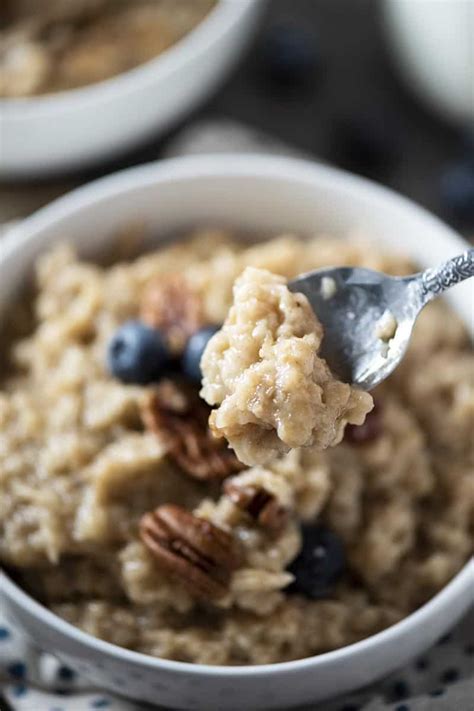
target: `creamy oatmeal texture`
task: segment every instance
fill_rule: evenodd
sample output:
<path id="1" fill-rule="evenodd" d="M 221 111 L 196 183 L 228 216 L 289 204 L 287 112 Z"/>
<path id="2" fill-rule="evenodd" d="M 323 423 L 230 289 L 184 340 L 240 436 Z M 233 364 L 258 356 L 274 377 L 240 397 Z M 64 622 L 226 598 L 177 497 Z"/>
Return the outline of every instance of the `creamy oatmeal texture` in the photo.
<path id="1" fill-rule="evenodd" d="M 9 336 L 9 367 L 3 375 L 0 392 L 0 560 L 13 577 L 54 612 L 97 637 L 150 655 L 211 664 L 258 664 L 290 660 L 338 648 L 389 627 L 429 599 L 455 575 L 472 552 L 474 519 L 473 445 L 473 355 L 463 326 L 441 301 L 429 305 L 420 317 L 410 349 L 400 368 L 373 393 L 376 405 L 361 427 L 347 426 L 341 443 L 323 451 L 302 447 L 258 467 L 201 467 L 212 454 L 204 429 L 186 419 L 186 407 L 179 397 L 169 399 L 167 430 L 156 417 L 149 419 L 150 399 L 165 397 L 159 388 L 120 384 L 108 374 L 103 362 L 110 337 L 125 320 L 138 317 L 149 286 L 178 273 L 201 303 L 205 323 L 222 325 L 232 304 L 232 285 L 247 267 L 266 269 L 287 279 L 305 271 L 331 265 L 363 266 L 394 274 L 411 274 L 414 265 L 357 240 L 311 239 L 282 236 L 254 246 L 239 245 L 230 235 L 216 231 L 200 233 L 187 242 L 106 267 L 80 261 L 68 247 L 58 247 L 37 262 L 37 287 L 31 310 L 13 306 L 10 320 L 18 330 Z M 302 524 L 316 522 L 330 529 L 345 546 L 346 569 L 326 598 L 314 599 L 288 591 L 294 580 L 289 568 L 302 548 Z M 192 459 L 180 457 L 169 428 L 177 423 Z"/>
<path id="2" fill-rule="evenodd" d="M 104 80 L 133 68 L 156 57 L 185 36 L 210 12 L 218 0 L 94 0 L 2 0 L 0 11 L 0 96 L 7 97 L 29 96 L 71 89 Z"/>
<path id="3" fill-rule="evenodd" d="M 377 338 L 378 338 L 386 343 L 388 342 L 395 336 L 398 324 L 393 314 L 388 310 L 383 313 L 383 314 L 376 325 L 376 334 Z"/>
<path id="4" fill-rule="evenodd" d="M 213 336 L 202 358 L 203 386 L 201 394 L 210 405 L 219 405 L 211 414 L 211 427 L 217 436 L 225 436 L 241 461 L 249 465 L 264 464 L 293 448 L 313 446 L 321 450 L 341 442 L 346 423 L 361 425 L 372 406 L 371 396 L 334 379 L 324 359 L 317 356 L 324 333 L 306 297 L 289 291 L 284 277 L 249 266 L 235 284 L 233 305 L 221 331 Z"/>

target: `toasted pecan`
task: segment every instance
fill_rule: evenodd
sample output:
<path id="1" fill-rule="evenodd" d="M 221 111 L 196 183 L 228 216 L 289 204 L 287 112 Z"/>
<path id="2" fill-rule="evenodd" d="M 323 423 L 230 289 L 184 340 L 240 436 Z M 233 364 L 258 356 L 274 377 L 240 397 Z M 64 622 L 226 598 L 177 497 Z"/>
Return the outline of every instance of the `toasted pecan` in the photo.
<path id="1" fill-rule="evenodd" d="M 159 328 L 165 336 L 171 349 L 175 353 L 182 352 L 189 337 L 195 332 L 205 325 L 205 321 L 201 296 L 196 293 L 181 274 L 163 274 L 152 281 L 145 290 L 140 304 L 140 317 L 148 325 L 154 328 Z"/>
<path id="2" fill-rule="evenodd" d="M 281 505 L 277 498 L 263 487 L 251 485 L 241 485 L 235 481 L 231 480 L 224 483 L 224 492 L 236 506 L 244 511 L 252 518 L 261 525 L 274 531 L 281 530 L 285 523 L 288 517 L 288 512 L 285 507 Z"/>
<path id="3" fill-rule="evenodd" d="M 215 438 L 207 424 L 211 410 L 200 397 L 197 389 L 188 384 L 164 379 L 145 399 L 142 409 L 142 418 L 146 427 L 157 434 L 168 446 L 169 454 L 187 474 L 201 480 L 222 479 L 241 470 L 243 466 L 238 460 L 233 451 L 229 449 L 225 440 Z"/>
<path id="4" fill-rule="evenodd" d="M 140 523 L 140 538 L 164 569 L 183 583 L 194 596 L 205 599 L 220 599 L 227 592 L 230 575 L 240 564 L 240 559 L 234 539 L 230 534 L 207 521 L 196 516 L 177 505 L 166 504 L 142 516 Z"/>

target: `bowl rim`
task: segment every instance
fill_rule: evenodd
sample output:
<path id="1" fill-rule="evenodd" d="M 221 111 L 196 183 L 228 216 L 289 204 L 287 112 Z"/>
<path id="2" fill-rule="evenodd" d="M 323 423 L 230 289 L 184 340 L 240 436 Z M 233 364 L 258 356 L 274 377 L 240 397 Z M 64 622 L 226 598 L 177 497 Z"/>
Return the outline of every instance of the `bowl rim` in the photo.
<path id="1" fill-rule="evenodd" d="M 99 101 L 121 94 L 133 94 L 139 86 L 153 85 L 162 81 L 168 76 L 193 61 L 217 39 L 225 34 L 244 17 L 250 7 L 257 4 L 259 0 L 218 0 L 216 6 L 186 34 L 165 50 L 153 58 L 130 69 L 97 82 L 74 88 L 32 96 L 20 97 L 0 97 L 0 125 L 3 120 L 29 119 L 54 113 L 61 110 L 92 105 Z"/>
<path id="2" fill-rule="evenodd" d="M 104 177 L 78 188 L 59 198 L 26 219 L 3 240 L 3 256 L 6 262 L 28 242 L 35 240 L 39 233 L 66 217 L 87 209 L 106 199 L 162 182 L 173 183 L 187 178 L 206 177 L 252 177 L 291 180 L 313 179 L 319 174 L 319 179 L 334 183 L 362 194 L 370 194 L 372 199 L 389 201 L 395 206 L 417 213 L 428 226 L 442 231 L 455 248 L 465 247 L 466 243 L 457 233 L 428 211 L 390 189 L 342 170 L 302 159 L 254 154 L 222 154 L 174 158 L 134 167 Z M 270 675 L 310 668 L 324 667 L 334 662 L 342 663 L 364 654 L 383 644 L 392 643 L 412 629 L 428 621 L 474 582 L 474 557 L 467 561 L 458 573 L 434 596 L 419 608 L 395 624 L 363 640 L 329 652 L 301 659 L 270 664 L 242 666 L 224 666 L 199 664 L 169 660 L 130 650 L 94 637 L 56 615 L 18 586 L 0 569 L 0 596 L 5 595 L 13 600 L 15 605 L 58 633 L 109 657 L 136 665 L 199 676 L 235 677 Z"/>
<path id="3" fill-rule="evenodd" d="M 5 593 L 14 599 L 17 606 L 25 608 L 28 613 L 56 632 L 99 653 L 118 660 L 136 665 L 143 665 L 149 668 L 160 668 L 171 672 L 191 674 L 198 676 L 211 676 L 234 677 L 271 675 L 314 667 L 324 667 L 334 662 L 341 663 L 353 660 L 355 655 L 360 656 L 383 644 L 395 643 L 398 638 L 417 626 L 427 623 L 445 603 L 445 599 L 456 594 L 474 581 L 474 558 L 471 558 L 448 584 L 431 599 L 411 614 L 387 628 L 362 640 L 329 652 L 291 661 L 252 665 L 210 665 L 170 660 L 127 649 L 93 636 L 63 619 L 37 601 L 20 587 L 0 568 L 0 599 Z"/>

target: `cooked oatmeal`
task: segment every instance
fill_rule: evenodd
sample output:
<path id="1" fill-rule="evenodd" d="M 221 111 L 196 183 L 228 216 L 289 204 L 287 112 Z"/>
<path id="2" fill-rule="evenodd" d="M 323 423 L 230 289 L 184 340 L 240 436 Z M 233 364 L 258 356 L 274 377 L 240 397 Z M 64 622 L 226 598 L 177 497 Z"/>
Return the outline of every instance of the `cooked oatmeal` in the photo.
<path id="1" fill-rule="evenodd" d="M 194 314 L 201 314 L 196 326 L 223 324 L 232 305 L 232 285 L 247 267 L 265 269 L 289 279 L 304 271 L 337 264 L 368 267 L 393 274 L 411 274 L 414 265 L 357 240 L 311 239 L 283 236 L 252 246 L 241 244 L 223 232 L 201 232 L 185 242 L 104 268 L 78 259 L 70 247 L 58 247 L 38 261 L 32 313 L 13 307 L 9 321 L 20 327 L 9 348 L 10 364 L 0 391 L 0 560 L 16 580 L 57 614 L 97 637 L 154 656 L 211 664 L 261 664 L 299 658 L 338 648 L 389 627 L 429 599 L 453 577 L 472 553 L 474 520 L 473 431 L 474 418 L 473 357 L 463 323 L 440 301 L 429 305 L 419 319 L 408 354 L 399 369 L 373 393 L 376 405 L 362 425 L 347 425 L 342 442 L 329 449 L 297 448 L 260 466 L 241 467 L 222 439 L 210 441 L 204 402 L 197 406 L 197 387 L 170 372 L 161 383 L 146 385 L 124 384 L 110 375 L 105 364 L 109 341 L 123 323 L 146 313 L 150 322 L 162 324 L 174 350 L 191 321 L 183 305 L 164 320 L 156 288 L 168 289 L 171 276 L 181 279 Z M 314 580 L 298 580 L 302 568 L 296 565 L 314 535 L 324 529 L 340 542 L 334 550 L 338 571 L 329 588 L 314 589 Z M 150 288 L 157 311 L 150 310 Z"/>
<path id="2" fill-rule="evenodd" d="M 131 69 L 156 57 L 185 36 L 216 6 L 217 0 L 105 0 L 3 0 L 0 15 L 0 97 L 21 97 L 67 90 L 104 80 Z"/>
<path id="3" fill-rule="evenodd" d="M 384 312 L 376 325 L 376 336 L 381 340 L 386 343 L 388 343 L 395 336 L 398 324 L 393 314 L 388 310 Z"/>
<path id="4" fill-rule="evenodd" d="M 322 450 L 341 442 L 346 424 L 361 425 L 373 405 L 372 396 L 334 378 L 325 361 L 317 356 L 323 337 L 323 330 L 304 294 L 294 294 L 288 289 L 285 278 L 262 269 L 248 267 L 235 283 L 233 304 L 222 328 L 209 342 L 202 359 L 203 385 L 201 394 L 211 406 L 219 405 L 211 414 L 210 423 L 214 433 L 227 439 L 241 461 L 248 465 L 264 464 L 294 448 L 312 446 Z"/>

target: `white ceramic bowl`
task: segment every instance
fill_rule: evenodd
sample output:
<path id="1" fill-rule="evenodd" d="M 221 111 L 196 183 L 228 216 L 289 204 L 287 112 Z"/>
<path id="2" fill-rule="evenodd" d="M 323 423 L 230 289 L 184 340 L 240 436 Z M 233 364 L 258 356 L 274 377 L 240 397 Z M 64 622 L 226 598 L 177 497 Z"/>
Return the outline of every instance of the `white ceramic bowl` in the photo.
<path id="1" fill-rule="evenodd" d="M 192 32 L 155 59 L 132 70 L 99 83 L 68 91 L 42 96 L 0 100 L 0 179 L 27 177 L 83 168 L 122 153 L 149 137 L 161 134 L 208 95 L 234 65 L 252 34 L 265 0 L 219 0 L 218 5 Z"/>
<path id="2" fill-rule="evenodd" d="M 218 156 L 173 160 L 129 170 L 79 189 L 31 217 L 4 243 L 0 271 L 0 310 L 5 314 L 18 285 L 25 282 L 37 254 L 65 237 L 73 239 L 81 254 L 93 256 L 99 247 L 110 244 L 118 227 L 140 218 L 154 235 L 209 222 L 260 231 L 290 230 L 342 234 L 357 227 L 378 236 L 381 244 L 407 253 L 426 267 L 463 250 L 464 242 L 445 225 L 410 202 L 379 186 L 336 170 L 297 160 L 258 156 Z M 323 699 L 369 683 L 395 669 L 428 647 L 466 611 L 472 599 L 474 568 L 472 561 L 432 600 L 405 620 L 366 640 L 331 653 L 293 662 L 255 667 L 210 667 L 156 659 L 114 646 L 86 635 L 42 607 L 6 577 L 0 578 L 1 602 L 19 627 L 98 685 L 132 698 L 161 704 L 167 708 L 228 710 L 284 708 Z M 451 291 L 451 303 L 469 326 L 473 289 L 467 282 Z"/>
<path id="3" fill-rule="evenodd" d="M 462 1 L 444 0 L 385 0 L 383 6 L 385 24 L 390 46 L 398 69 L 412 90 L 432 108 L 449 120 L 472 128 L 474 119 L 474 7 L 471 0 Z"/>

